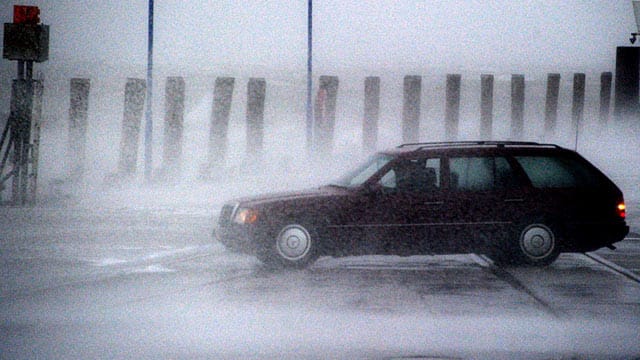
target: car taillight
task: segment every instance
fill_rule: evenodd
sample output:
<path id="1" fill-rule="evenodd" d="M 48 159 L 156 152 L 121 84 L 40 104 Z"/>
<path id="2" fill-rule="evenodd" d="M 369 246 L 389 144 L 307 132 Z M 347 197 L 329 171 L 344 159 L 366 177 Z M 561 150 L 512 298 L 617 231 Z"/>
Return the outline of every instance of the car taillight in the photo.
<path id="1" fill-rule="evenodd" d="M 620 218 L 624 219 L 626 216 L 626 206 L 624 202 L 622 201 L 617 204 L 617 213 Z"/>

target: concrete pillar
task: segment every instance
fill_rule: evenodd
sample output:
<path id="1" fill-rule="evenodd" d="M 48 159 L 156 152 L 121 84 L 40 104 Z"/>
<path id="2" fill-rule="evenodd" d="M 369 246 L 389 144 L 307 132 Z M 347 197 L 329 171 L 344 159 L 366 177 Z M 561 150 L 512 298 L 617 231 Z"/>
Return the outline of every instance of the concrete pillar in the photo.
<path id="1" fill-rule="evenodd" d="M 402 138 L 403 143 L 411 143 L 419 141 L 419 127 L 421 100 L 421 77 L 408 75 L 404 77 L 403 92 L 403 103 Z"/>
<path id="2" fill-rule="evenodd" d="M 228 124 L 235 80 L 233 77 L 223 77 L 221 78 L 216 78 L 215 82 L 212 113 L 209 139 L 207 169 L 208 171 L 223 164 L 226 156 Z"/>
<path id="3" fill-rule="evenodd" d="M 461 79 L 461 74 L 448 74 L 446 82 L 446 93 L 445 116 L 445 138 L 449 141 L 457 140 L 458 134 L 460 101 Z"/>
<path id="4" fill-rule="evenodd" d="M 68 158 L 70 162 L 70 175 L 73 180 L 81 180 L 85 170 L 86 148 L 86 137 L 88 122 L 87 123 L 88 113 L 88 104 L 90 88 L 90 79 L 74 78 L 70 80 L 70 94 L 68 146 Z"/>
<path id="5" fill-rule="evenodd" d="M 616 54 L 615 96 L 614 113 L 615 120 L 624 122 L 637 121 L 639 104 L 640 66 L 640 47 L 618 47 Z"/>
<path id="6" fill-rule="evenodd" d="M 575 73 L 573 80 L 573 90 L 572 113 L 572 128 L 578 131 L 580 126 L 582 126 L 584 108 L 585 96 L 586 78 L 585 74 L 581 73 Z"/>
<path id="7" fill-rule="evenodd" d="M 493 109 L 494 76 L 489 74 L 483 74 L 481 77 L 481 101 L 480 134 L 480 138 L 484 140 L 490 140 L 492 137 Z"/>
<path id="8" fill-rule="evenodd" d="M 524 116 L 525 94 L 525 79 L 524 75 L 513 74 L 511 81 L 511 139 L 518 140 L 522 139 L 524 131 Z"/>
<path id="9" fill-rule="evenodd" d="M 133 175 L 136 173 L 141 121 L 145 98 L 146 84 L 145 80 L 141 79 L 128 78 L 125 86 L 123 119 L 122 132 L 119 161 L 118 166 L 118 173 L 122 175 Z"/>
<path id="10" fill-rule="evenodd" d="M 363 148 L 365 152 L 370 153 L 374 152 L 377 147 L 380 99 L 380 77 L 366 77 L 365 82 L 364 111 L 363 128 Z"/>
<path id="11" fill-rule="evenodd" d="M 559 89 L 560 85 L 561 75 L 557 73 L 552 73 L 547 75 L 547 85 L 545 105 L 545 113 L 544 128 L 545 134 L 551 134 L 555 131 L 557 123 L 558 106 L 559 96 Z"/>
<path id="12" fill-rule="evenodd" d="M 163 149 L 163 163 L 162 168 L 165 175 L 171 178 L 179 177 L 182 165 L 182 157 L 184 118 L 185 84 L 183 77 L 168 77 L 166 81 L 165 94 L 165 107 Z"/>
<path id="13" fill-rule="evenodd" d="M 315 153 L 319 155 L 328 155 L 332 153 L 335 123 L 335 119 L 337 96 L 339 81 L 338 77 L 332 76 L 321 76 L 319 79 L 319 87 L 316 99 L 314 113 L 315 123 L 314 135 L 315 141 Z"/>
<path id="14" fill-rule="evenodd" d="M 599 116 L 600 124 L 605 125 L 608 121 L 610 110 L 611 96 L 612 82 L 612 72 L 602 72 L 600 79 L 600 101 Z"/>
<path id="15" fill-rule="evenodd" d="M 246 138 L 247 144 L 247 153 L 250 159 L 257 160 L 261 157 L 263 150 L 264 126 L 264 108 L 266 92 L 266 81 L 262 78 L 251 78 L 248 83 L 247 90 L 247 108 L 246 112 L 247 130 L 247 134 Z"/>

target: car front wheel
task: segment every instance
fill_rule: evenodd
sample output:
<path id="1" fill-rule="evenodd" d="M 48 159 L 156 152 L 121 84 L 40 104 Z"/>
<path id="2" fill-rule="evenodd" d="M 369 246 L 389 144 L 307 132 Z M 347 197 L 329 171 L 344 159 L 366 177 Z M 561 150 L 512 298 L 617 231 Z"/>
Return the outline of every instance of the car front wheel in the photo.
<path id="1" fill-rule="evenodd" d="M 279 227 L 274 233 L 275 237 L 268 242 L 266 248 L 258 254 L 258 258 L 263 262 L 269 265 L 290 268 L 303 268 L 312 264 L 318 258 L 318 237 L 316 232 L 312 226 L 303 223 L 295 222 L 289 222 L 284 225 Z"/>

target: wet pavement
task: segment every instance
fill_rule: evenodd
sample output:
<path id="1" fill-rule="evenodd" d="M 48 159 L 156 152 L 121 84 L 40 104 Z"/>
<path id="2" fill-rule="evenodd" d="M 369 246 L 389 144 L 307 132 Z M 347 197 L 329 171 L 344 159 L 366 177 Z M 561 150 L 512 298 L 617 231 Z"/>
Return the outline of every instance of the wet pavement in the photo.
<path id="1" fill-rule="evenodd" d="M 434 355 L 464 358 L 631 358 L 640 356 L 640 283 L 632 278 L 640 266 L 640 241 L 635 234 L 617 244 L 618 250 L 601 249 L 593 254 L 564 254 L 547 268 L 498 268 L 485 256 L 470 254 L 435 256 L 372 256 L 319 259 L 311 268 L 299 271 L 267 271 L 252 257 L 229 253 L 209 239 L 213 216 L 208 208 L 177 209 L 173 208 L 103 209 L 37 207 L 32 209 L 4 208 L 0 220 L 1 256 L 0 315 L 1 359 L 51 358 L 385 358 Z"/>

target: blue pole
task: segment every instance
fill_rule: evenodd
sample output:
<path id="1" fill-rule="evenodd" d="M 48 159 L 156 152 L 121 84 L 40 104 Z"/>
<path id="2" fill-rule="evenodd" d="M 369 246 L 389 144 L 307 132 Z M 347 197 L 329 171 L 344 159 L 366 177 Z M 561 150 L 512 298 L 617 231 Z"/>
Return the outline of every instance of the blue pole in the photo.
<path id="1" fill-rule="evenodd" d="M 313 20 L 312 11 L 312 0 L 308 0 L 308 45 L 307 68 L 307 91 L 306 114 L 306 133 L 307 149 L 310 154 L 313 147 L 313 121 L 312 94 L 312 18 Z"/>
<path id="2" fill-rule="evenodd" d="M 153 80 L 152 76 L 153 58 L 153 0 L 149 0 L 148 19 L 148 53 L 147 62 L 146 95 L 146 110 L 144 154 L 144 174 L 146 183 L 151 181 L 153 160 L 152 157 L 153 128 L 152 111 Z"/>

